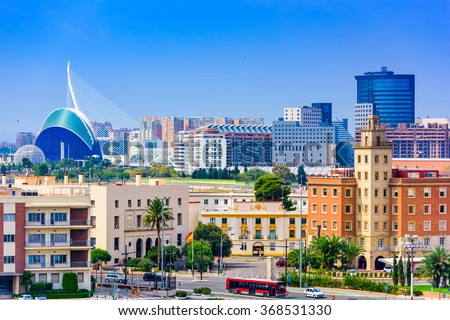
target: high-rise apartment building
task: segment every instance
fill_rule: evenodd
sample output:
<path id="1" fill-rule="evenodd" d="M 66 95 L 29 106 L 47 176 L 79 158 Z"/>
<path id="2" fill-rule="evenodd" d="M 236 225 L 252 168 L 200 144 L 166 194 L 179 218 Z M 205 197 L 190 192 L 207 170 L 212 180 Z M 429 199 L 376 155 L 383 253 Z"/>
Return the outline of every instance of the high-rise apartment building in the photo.
<path id="1" fill-rule="evenodd" d="M 284 121 L 298 121 L 301 126 L 320 126 L 322 122 L 322 108 L 313 108 L 306 106 L 302 107 L 290 108 L 284 108 Z M 331 126 L 331 119 L 329 124 Z"/>
<path id="2" fill-rule="evenodd" d="M 411 74 L 396 74 L 392 71 L 388 71 L 386 67 L 382 67 L 381 71 L 373 72 L 367 72 L 362 75 L 355 76 L 357 83 L 357 104 L 373 104 L 373 114 L 378 115 L 382 124 L 387 124 L 396 127 L 400 123 L 405 123 L 410 124 L 414 122 L 415 114 L 415 76 Z"/>
<path id="3" fill-rule="evenodd" d="M 34 144 L 35 137 L 34 133 L 30 132 L 18 132 L 16 136 L 16 149 L 18 149 L 23 146 L 26 145 Z"/>

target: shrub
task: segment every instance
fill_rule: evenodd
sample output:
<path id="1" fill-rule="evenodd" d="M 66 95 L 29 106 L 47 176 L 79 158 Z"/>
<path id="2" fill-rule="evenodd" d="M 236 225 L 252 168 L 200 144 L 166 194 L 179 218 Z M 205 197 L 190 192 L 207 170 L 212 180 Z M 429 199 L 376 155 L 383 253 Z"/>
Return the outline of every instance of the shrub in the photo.
<path id="1" fill-rule="evenodd" d="M 45 284 L 45 291 L 49 291 L 53 290 L 53 283 L 49 282 L 51 283 L 48 282 L 46 283 Z"/>
<path id="2" fill-rule="evenodd" d="M 336 276 L 336 272 L 334 270 L 332 273 L 333 278 L 334 277 Z"/>
<path id="3" fill-rule="evenodd" d="M 187 296 L 187 292 L 185 291 L 179 290 L 181 291 L 177 291 L 176 293 L 176 297 L 185 297 Z"/>
<path id="4" fill-rule="evenodd" d="M 201 294 L 206 295 L 212 294 L 211 293 L 211 289 L 208 287 L 202 287 L 201 290 Z"/>
<path id="5" fill-rule="evenodd" d="M 78 278 L 76 273 L 72 272 L 67 272 L 63 274 L 62 284 L 63 290 L 70 293 L 74 293 L 78 291 Z"/>
<path id="6" fill-rule="evenodd" d="M 419 296 L 423 296 L 423 292 L 421 290 L 417 289 L 413 289 L 413 295 L 417 297 Z"/>
<path id="7" fill-rule="evenodd" d="M 202 288 L 194 288 L 193 291 L 193 293 L 197 294 L 201 294 L 202 292 Z"/>
<path id="8" fill-rule="evenodd" d="M 44 293 L 46 289 L 46 283 L 44 282 L 35 282 L 37 283 L 32 283 L 30 287 L 30 292 L 33 293 Z"/>

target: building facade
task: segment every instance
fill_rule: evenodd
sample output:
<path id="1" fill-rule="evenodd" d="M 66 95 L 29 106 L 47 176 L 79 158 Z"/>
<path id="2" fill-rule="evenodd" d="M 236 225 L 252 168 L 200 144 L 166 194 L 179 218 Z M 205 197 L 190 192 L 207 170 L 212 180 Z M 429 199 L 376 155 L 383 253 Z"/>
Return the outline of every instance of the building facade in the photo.
<path id="1" fill-rule="evenodd" d="M 373 114 L 380 116 L 380 123 L 395 127 L 400 123 L 405 123 L 409 124 L 414 123 L 415 115 L 415 76 L 411 74 L 396 74 L 392 71 L 388 71 L 386 67 L 382 67 L 381 71 L 373 72 L 367 72 L 362 75 L 355 76 L 357 83 L 357 104 L 373 104 Z"/>

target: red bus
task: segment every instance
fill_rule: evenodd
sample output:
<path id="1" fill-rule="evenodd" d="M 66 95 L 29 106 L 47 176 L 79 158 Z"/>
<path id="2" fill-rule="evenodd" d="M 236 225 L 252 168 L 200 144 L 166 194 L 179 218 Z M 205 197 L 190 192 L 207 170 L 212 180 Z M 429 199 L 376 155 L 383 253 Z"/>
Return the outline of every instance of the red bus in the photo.
<path id="1" fill-rule="evenodd" d="M 288 292 L 286 288 L 286 283 L 282 281 L 275 281 L 263 279 L 234 278 L 227 278 L 226 283 L 226 290 L 231 293 L 251 295 L 267 297 L 288 297 Z"/>

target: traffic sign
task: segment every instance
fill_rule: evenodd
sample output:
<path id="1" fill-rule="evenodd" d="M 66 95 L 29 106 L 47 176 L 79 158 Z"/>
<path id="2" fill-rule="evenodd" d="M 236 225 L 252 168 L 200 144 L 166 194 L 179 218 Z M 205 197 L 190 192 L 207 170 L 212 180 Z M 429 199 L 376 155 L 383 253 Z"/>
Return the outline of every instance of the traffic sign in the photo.
<path id="1" fill-rule="evenodd" d="M 335 296 L 333 294 L 332 296 L 332 300 L 335 300 Z"/>
<path id="2" fill-rule="evenodd" d="M 444 292 L 442 295 L 443 300 L 444 299 L 446 299 L 446 294 Z"/>
<path id="3" fill-rule="evenodd" d="M 388 289 L 388 285 L 385 285 L 384 288 L 384 289 L 386 293 Z"/>

